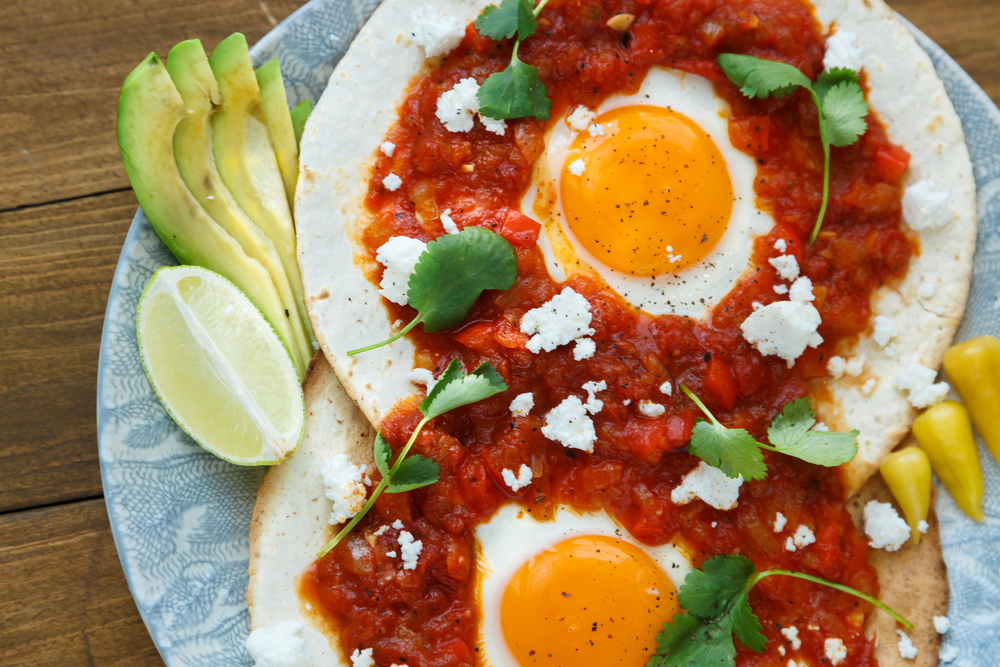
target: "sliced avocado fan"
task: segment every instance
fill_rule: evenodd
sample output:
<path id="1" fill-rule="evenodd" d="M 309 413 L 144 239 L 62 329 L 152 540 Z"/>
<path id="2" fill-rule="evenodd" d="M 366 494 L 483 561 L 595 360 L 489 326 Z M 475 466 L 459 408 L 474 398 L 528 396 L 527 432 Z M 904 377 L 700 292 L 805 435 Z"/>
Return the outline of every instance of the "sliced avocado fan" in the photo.
<path id="1" fill-rule="evenodd" d="M 221 95 L 200 40 L 190 40 L 177 44 L 170 52 L 167 63 L 168 72 L 190 113 L 179 122 L 173 138 L 174 156 L 181 176 L 196 200 L 215 221 L 238 242 L 249 256 L 256 260 L 267 270 L 282 301 L 297 349 L 295 359 L 311 359 L 313 352 L 309 339 L 296 306 L 296 301 L 280 257 L 271 240 L 246 216 L 222 181 L 217 170 L 212 145 L 211 114 L 215 105 L 221 103 Z"/>
<path id="2" fill-rule="evenodd" d="M 218 173 L 240 207 L 265 235 L 271 239 L 281 259 L 311 345 L 315 343 L 305 306 L 301 278 L 297 265 L 295 232 L 291 213 L 276 156 L 272 146 L 257 81 L 244 36 L 238 32 L 220 42 L 208 59 L 219 86 L 223 101 L 212 116 L 213 149 Z"/>
<path id="3" fill-rule="evenodd" d="M 179 171 L 174 157 L 173 136 L 178 123 L 190 113 L 162 62 L 155 53 L 151 53 L 126 77 L 119 99 L 117 133 L 122 161 L 139 202 L 160 238 L 182 263 L 200 266 L 225 275 L 254 302 L 275 328 L 293 355 L 301 378 L 309 358 L 302 359 L 281 300 L 267 270 L 257 261 L 246 254 L 240 244 L 209 216 L 188 189 Z"/>
<path id="4" fill-rule="evenodd" d="M 294 210 L 294 198 L 298 172 L 298 145 L 287 100 L 283 79 L 278 60 L 274 58 L 257 69 L 256 76 L 270 138 L 281 174 L 290 210 Z"/>

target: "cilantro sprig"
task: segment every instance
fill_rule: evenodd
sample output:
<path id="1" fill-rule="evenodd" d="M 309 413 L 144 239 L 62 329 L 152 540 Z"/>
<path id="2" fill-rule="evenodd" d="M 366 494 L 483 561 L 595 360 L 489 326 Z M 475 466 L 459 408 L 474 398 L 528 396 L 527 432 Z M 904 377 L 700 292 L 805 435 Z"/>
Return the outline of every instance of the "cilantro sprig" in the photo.
<path id="1" fill-rule="evenodd" d="M 774 417 L 768 430 L 770 445 L 758 442 L 745 429 L 727 427 L 720 423 L 699 398 L 687 387 L 682 384 L 681 389 L 709 419 L 696 421 L 687 451 L 708 464 L 721 470 L 729 477 L 736 478 L 741 474 L 745 480 L 761 480 L 768 474 L 761 449 L 782 453 L 820 466 L 833 467 L 849 461 L 857 454 L 857 429 L 849 432 L 811 431 L 816 422 L 815 415 L 807 398 L 801 398 L 786 404 L 780 413 Z"/>
<path id="2" fill-rule="evenodd" d="M 398 339 L 422 322 L 426 332 L 435 332 L 461 323 L 484 289 L 510 289 L 517 277 L 517 261 L 512 245 L 498 234 L 477 226 L 468 226 L 458 234 L 449 234 L 427 243 L 427 249 L 420 257 L 408 282 L 408 303 L 418 311 L 417 316 L 401 330 L 386 340 L 361 348 L 349 351 L 347 355 L 354 355 L 387 345 Z"/>
<path id="3" fill-rule="evenodd" d="M 436 483 L 439 478 L 439 468 L 436 462 L 418 454 L 407 456 L 422 429 L 430 420 L 454 409 L 483 400 L 507 389 L 507 385 L 493 366 L 485 362 L 470 374 L 464 374 L 459 360 L 452 360 L 427 396 L 418 406 L 423 416 L 394 462 L 390 467 L 392 452 L 388 443 L 379 431 L 374 442 L 374 459 L 382 479 L 371 494 L 363 507 L 316 556 L 321 558 L 343 540 L 368 512 L 382 493 L 397 493 L 409 491 Z"/>
<path id="4" fill-rule="evenodd" d="M 749 593 L 754 586 L 768 576 L 787 576 L 801 579 L 832 588 L 867 601 L 884 611 L 909 630 L 912 624 L 878 599 L 849 587 L 800 572 L 778 569 L 756 572 L 752 561 L 740 555 L 722 555 L 704 562 L 701 570 L 691 570 L 679 592 L 678 600 L 685 612 L 674 616 L 657 636 L 658 652 L 647 662 L 647 667 L 688 667 L 695 665 L 718 667 L 731 667 L 735 665 L 736 650 L 733 640 L 734 635 L 748 648 L 759 653 L 765 651 L 767 638 L 761 632 L 762 626 L 749 605 Z"/>
<path id="5" fill-rule="evenodd" d="M 817 237 L 825 216 L 829 197 L 830 145 L 840 147 L 852 145 L 867 129 L 866 117 L 868 109 L 857 73 L 849 69 L 837 68 L 822 72 L 814 85 L 799 69 L 787 64 L 738 54 L 727 53 L 718 56 L 718 63 L 724 74 L 748 97 L 765 99 L 772 96 L 781 97 L 800 87 L 808 90 L 817 109 L 820 134 L 824 155 L 823 195 L 821 207 L 810 238 L 810 246 Z"/>
<path id="6" fill-rule="evenodd" d="M 517 56 L 520 43 L 533 34 L 537 28 L 536 18 L 549 0 L 543 0 L 533 9 L 533 0 L 502 0 L 500 4 L 486 7 L 474 23 L 480 34 L 496 41 L 517 36 L 512 51 L 510 64 L 505 70 L 491 74 L 484 82 L 477 93 L 480 108 L 479 113 L 483 116 L 496 119 L 512 119 L 533 116 L 543 121 L 549 119 L 552 103 L 535 67 L 524 63 Z"/>

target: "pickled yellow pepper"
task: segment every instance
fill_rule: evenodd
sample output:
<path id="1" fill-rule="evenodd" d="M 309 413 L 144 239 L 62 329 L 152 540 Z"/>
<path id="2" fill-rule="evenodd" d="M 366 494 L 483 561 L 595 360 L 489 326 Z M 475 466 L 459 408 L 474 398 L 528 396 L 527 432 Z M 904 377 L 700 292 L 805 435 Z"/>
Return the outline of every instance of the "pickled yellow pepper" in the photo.
<path id="1" fill-rule="evenodd" d="M 931 501 L 931 465 L 926 453 L 918 447 L 907 447 L 889 454 L 880 465 L 880 471 L 884 480 L 905 514 L 906 520 L 911 529 L 911 539 L 914 544 L 919 544 L 922 534 L 919 528 L 920 523 L 926 521 Z"/>
<path id="2" fill-rule="evenodd" d="M 945 485 L 955 502 L 968 516 L 981 522 L 984 517 L 981 507 L 983 492 L 983 478 L 968 410 L 961 404 L 955 401 L 946 401 L 933 406 L 918 417 L 913 423 L 912 432 L 920 446 L 927 454 L 934 471 Z"/>
<path id="3" fill-rule="evenodd" d="M 1000 340 L 992 336 L 981 336 L 951 347 L 945 354 L 944 366 L 951 382 L 969 411 L 976 428 L 995 458 L 1000 462 Z"/>

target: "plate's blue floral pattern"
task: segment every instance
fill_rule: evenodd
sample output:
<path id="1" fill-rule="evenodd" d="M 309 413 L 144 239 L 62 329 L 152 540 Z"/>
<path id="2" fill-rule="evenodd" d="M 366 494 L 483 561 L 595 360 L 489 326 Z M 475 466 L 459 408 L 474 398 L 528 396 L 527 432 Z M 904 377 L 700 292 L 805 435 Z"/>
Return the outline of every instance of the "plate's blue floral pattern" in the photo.
<path id="1" fill-rule="evenodd" d="M 138 210 L 122 251 L 110 293 L 103 333 L 98 381 L 98 439 L 103 483 L 109 517 L 122 564 L 138 609 L 168 667 L 246 667 L 251 663 L 243 645 L 250 626 L 246 603 L 249 522 L 262 470 L 232 466 L 204 452 L 176 427 L 154 397 L 140 366 L 135 333 L 135 312 L 143 289 L 156 268 L 176 263 Z M 963 667 L 994 665 L 1000 644 L 1000 468 L 983 448 L 987 521 L 976 526 L 960 512 L 942 488 L 937 503 L 952 591 L 949 614 L 953 623 L 941 657 Z M 980 229 L 970 303 L 959 334 L 961 338 L 1000 332 L 1000 112 L 977 85 L 935 44 L 914 29 L 922 46 L 929 52 L 961 117 L 974 164 L 979 195 Z M 290 103 L 308 97 L 317 101 L 334 66 L 379 0 L 313 0 L 268 34 L 251 50 L 256 63 L 279 57 Z"/>

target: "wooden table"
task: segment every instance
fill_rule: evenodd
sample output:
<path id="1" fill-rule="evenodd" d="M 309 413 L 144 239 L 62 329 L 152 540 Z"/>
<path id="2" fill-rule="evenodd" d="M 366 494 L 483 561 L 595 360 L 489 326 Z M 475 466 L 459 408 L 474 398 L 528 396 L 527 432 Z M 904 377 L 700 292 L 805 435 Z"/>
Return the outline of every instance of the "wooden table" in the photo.
<path id="1" fill-rule="evenodd" d="M 103 315 L 115 265 L 136 204 L 120 162 L 115 139 L 116 99 L 123 78 L 152 49 L 164 56 L 174 43 L 196 35 L 210 48 L 232 31 L 243 31 L 252 44 L 299 6 L 299 0 L 3 0 L 0 4 L 0 256 L 0 664 L 10 667 L 163 665 L 130 596 L 113 543 L 103 501 L 97 454 L 95 411 L 96 374 Z M 1000 103 L 1000 5 L 994 0 L 895 0 L 891 4 L 951 54 L 996 102 Z"/>

